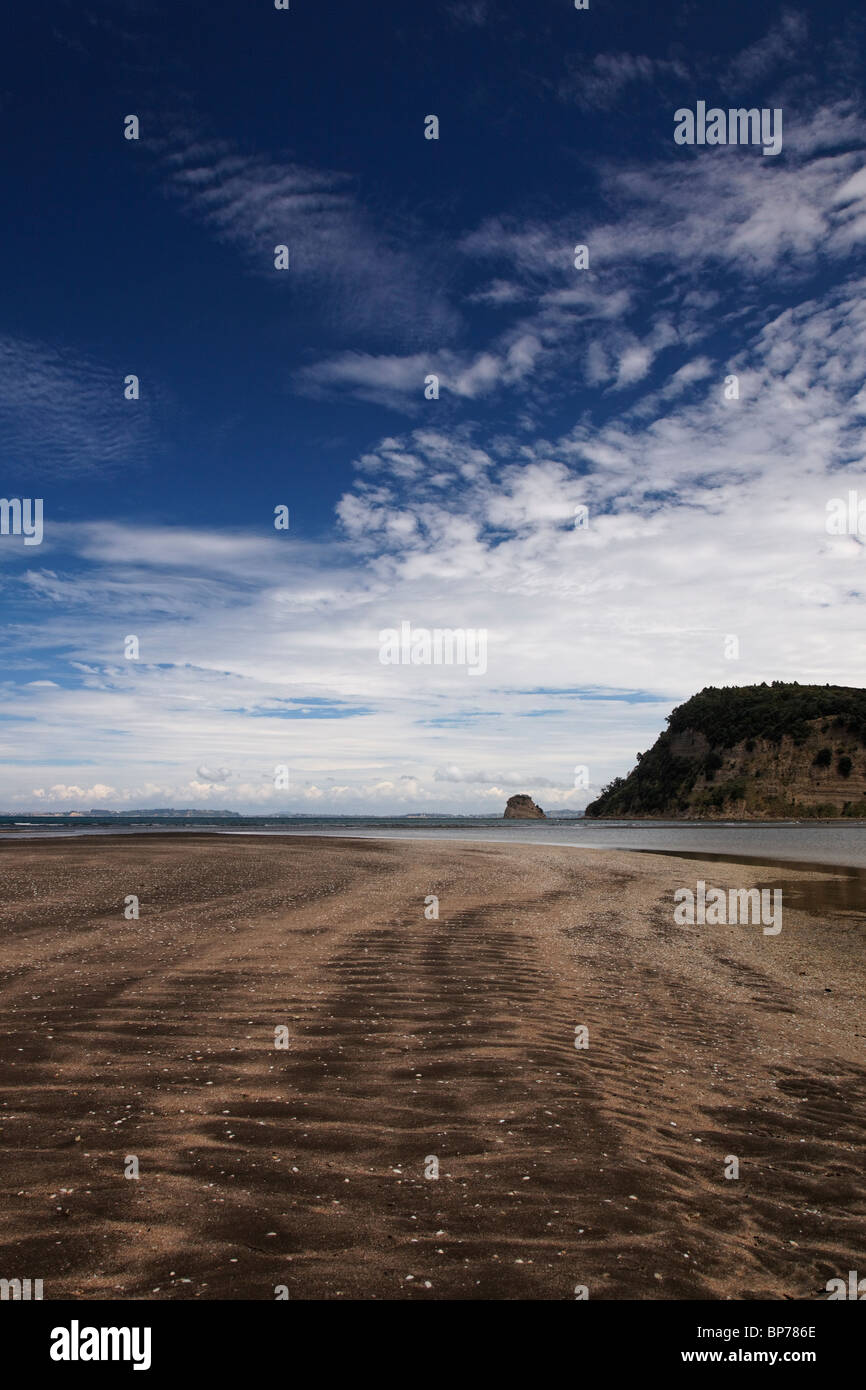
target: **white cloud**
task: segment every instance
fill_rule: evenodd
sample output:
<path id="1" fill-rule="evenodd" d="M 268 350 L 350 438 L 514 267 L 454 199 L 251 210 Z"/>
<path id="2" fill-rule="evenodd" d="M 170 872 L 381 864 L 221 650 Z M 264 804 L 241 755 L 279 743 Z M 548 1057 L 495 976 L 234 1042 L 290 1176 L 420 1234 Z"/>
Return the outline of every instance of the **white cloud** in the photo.
<path id="1" fill-rule="evenodd" d="M 437 768 L 433 775 L 433 781 L 467 784 L 487 784 L 492 791 L 497 786 L 506 787 L 528 786 L 552 788 L 555 784 L 548 778 L 539 776 L 531 769 L 521 772 L 514 771 L 493 773 L 458 767 L 451 765 L 443 768 Z"/>
<path id="2" fill-rule="evenodd" d="M 87 788 L 59 783 L 47 788 L 36 788 L 31 793 L 37 800 L 50 802 L 52 806 L 66 803 L 87 802 L 89 806 L 96 800 L 111 801 L 116 800 L 119 794 L 113 787 L 99 783 Z"/>

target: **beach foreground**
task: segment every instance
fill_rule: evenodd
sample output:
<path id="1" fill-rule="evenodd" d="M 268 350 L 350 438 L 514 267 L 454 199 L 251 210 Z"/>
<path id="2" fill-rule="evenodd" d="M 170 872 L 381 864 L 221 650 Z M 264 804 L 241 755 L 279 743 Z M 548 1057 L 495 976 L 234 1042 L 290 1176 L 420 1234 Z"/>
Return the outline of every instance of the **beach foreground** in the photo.
<path id="1" fill-rule="evenodd" d="M 574 1298 L 579 1285 L 593 1299 L 827 1298 L 826 1281 L 866 1267 L 864 1001 L 864 915 L 797 909 L 794 889 L 822 874 L 637 854 L 530 846 L 188 835 L 151 835 L 0 845 L 0 1016 L 2 1020 L 0 1278 L 42 1278 L 47 1298 L 290 1299 Z M 774 937 L 757 926 L 675 926 L 673 892 L 700 879 L 721 887 L 784 886 L 784 928 Z M 124 919 L 127 896 L 139 897 L 140 918 Z M 428 896 L 439 897 L 438 921 L 424 915 Z"/>

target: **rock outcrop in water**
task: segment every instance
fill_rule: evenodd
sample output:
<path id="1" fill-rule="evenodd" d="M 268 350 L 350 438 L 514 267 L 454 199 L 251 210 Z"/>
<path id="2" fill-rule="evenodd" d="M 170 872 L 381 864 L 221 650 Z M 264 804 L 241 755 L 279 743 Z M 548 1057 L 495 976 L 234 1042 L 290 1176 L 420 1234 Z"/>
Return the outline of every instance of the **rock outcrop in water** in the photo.
<path id="1" fill-rule="evenodd" d="M 504 813 L 504 818 L 534 819 L 546 818 L 544 811 L 536 805 L 530 796 L 526 794 L 518 794 L 509 798 Z"/>
<path id="2" fill-rule="evenodd" d="M 637 817 L 743 819 L 834 817 L 866 817 L 866 689 L 775 682 L 756 686 L 705 689 L 670 714 L 667 729 L 646 753 L 637 755 L 637 765 L 626 778 L 615 778 L 586 809 L 587 817 Z"/>

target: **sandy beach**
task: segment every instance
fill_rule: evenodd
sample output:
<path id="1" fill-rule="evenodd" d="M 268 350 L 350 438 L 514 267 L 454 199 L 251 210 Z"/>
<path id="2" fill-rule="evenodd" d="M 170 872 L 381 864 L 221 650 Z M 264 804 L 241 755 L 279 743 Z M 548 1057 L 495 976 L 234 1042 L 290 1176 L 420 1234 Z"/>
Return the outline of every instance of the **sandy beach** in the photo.
<path id="1" fill-rule="evenodd" d="M 822 874 L 643 854 L 529 846 L 162 834 L 0 845 L 0 1019 L 2 1023 L 0 1275 L 43 1279 L 46 1299 L 266 1299 L 313 1299 L 573 1299 L 579 1285 L 594 1299 L 822 1299 L 828 1279 L 866 1270 L 866 1045 L 863 912 L 798 909 L 795 888 Z M 725 888 L 781 884 L 787 893 L 782 933 L 767 937 L 758 926 L 675 926 L 673 892 L 700 879 Z M 141 917 L 125 920 L 124 899 L 137 895 Z M 424 916 L 428 896 L 439 897 L 438 921 Z M 739 1160 L 739 1178 L 725 1178 L 731 1155 Z M 124 1176 L 134 1156 L 140 1177 Z"/>

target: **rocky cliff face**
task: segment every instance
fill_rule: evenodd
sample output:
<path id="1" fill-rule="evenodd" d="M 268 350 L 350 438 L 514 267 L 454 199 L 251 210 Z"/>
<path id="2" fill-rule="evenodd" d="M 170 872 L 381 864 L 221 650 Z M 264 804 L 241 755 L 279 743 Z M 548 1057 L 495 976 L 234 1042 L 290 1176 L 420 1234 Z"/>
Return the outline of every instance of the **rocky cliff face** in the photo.
<path id="1" fill-rule="evenodd" d="M 509 798 L 504 813 L 504 818 L 534 819 L 546 818 L 544 811 L 536 805 L 530 796 L 526 794 L 518 794 Z"/>
<path id="2" fill-rule="evenodd" d="M 626 778 L 616 778 L 586 810 L 586 816 L 742 819 L 824 817 L 866 817 L 866 691 L 843 687 L 810 687 L 787 682 L 760 686 L 705 690 L 672 712 L 667 729 Z"/>

